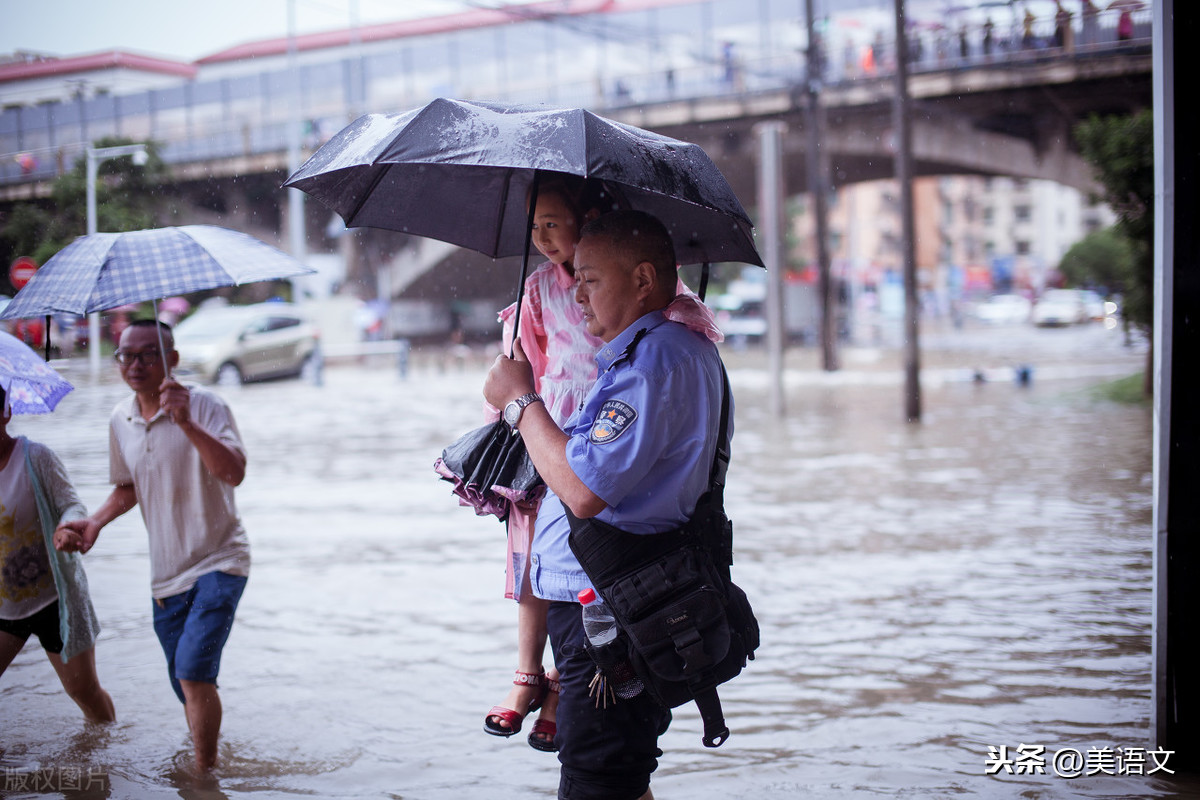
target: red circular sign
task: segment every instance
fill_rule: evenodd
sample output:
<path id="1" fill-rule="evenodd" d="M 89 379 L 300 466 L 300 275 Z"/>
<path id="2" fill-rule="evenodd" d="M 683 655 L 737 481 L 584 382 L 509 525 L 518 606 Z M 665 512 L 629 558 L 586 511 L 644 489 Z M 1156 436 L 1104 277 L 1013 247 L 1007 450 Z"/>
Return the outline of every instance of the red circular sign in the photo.
<path id="1" fill-rule="evenodd" d="M 14 288 L 18 290 L 24 287 L 32 278 L 38 269 L 38 265 L 35 260 L 27 256 L 21 256 L 14 260 L 10 266 L 9 275 L 10 282 Z"/>

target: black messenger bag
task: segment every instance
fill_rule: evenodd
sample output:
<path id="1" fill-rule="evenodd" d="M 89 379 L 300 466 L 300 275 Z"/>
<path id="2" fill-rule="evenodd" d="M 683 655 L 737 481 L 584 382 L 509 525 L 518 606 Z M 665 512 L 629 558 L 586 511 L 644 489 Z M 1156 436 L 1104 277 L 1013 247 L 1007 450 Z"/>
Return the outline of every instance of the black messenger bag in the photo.
<path id="1" fill-rule="evenodd" d="M 728 460 L 728 380 L 726 375 L 717 452 L 710 478 L 710 489 L 701 498 L 690 520 L 681 528 L 656 534 L 632 534 L 596 519 L 579 519 L 566 510 L 571 529 L 569 545 L 588 577 L 614 615 L 622 634 L 615 643 L 627 650 L 628 658 L 652 699 L 667 709 L 695 700 L 704 722 L 703 744 L 717 748 L 729 737 L 716 687 L 740 673 L 759 645 L 759 627 L 745 593 L 730 580 L 732 557 L 732 525 L 723 511 L 723 491 Z"/>

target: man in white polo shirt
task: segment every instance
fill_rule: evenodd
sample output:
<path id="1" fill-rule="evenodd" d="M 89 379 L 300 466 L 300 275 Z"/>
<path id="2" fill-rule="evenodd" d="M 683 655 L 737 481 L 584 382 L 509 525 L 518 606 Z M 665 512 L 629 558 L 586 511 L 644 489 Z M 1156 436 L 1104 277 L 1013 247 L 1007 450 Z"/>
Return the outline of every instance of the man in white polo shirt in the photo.
<path id="1" fill-rule="evenodd" d="M 230 409 L 218 396 L 200 386 L 186 387 L 168 378 L 159 343 L 160 328 L 168 362 L 173 368 L 178 360 L 169 326 L 142 319 L 124 329 L 116 355 L 121 375 L 135 394 L 117 405 L 110 419 L 110 479 L 115 488 L 107 499 L 89 518 L 64 524 L 56 533 L 56 548 L 88 552 L 105 524 L 139 505 L 149 537 L 155 630 L 165 653 L 172 687 L 184 705 L 199 770 L 215 767 L 222 711 L 216 683 L 220 659 L 249 572 L 249 544 L 235 506 L 234 489 L 245 477 L 246 455 Z"/>

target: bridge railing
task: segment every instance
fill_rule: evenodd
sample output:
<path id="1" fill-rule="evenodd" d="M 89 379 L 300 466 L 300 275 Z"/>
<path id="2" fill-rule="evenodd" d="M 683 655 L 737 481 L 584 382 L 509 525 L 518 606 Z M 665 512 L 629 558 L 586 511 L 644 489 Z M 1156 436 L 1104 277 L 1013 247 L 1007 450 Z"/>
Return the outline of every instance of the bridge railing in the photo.
<path id="1" fill-rule="evenodd" d="M 76 100 L 6 108 L 0 111 L 0 187 L 47 181 L 72 168 L 89 144 L 107 136 L 156 142 L 168 164 L 200 163 L 284 153 L 294 114 L 292 80 L 287 72 L 278 69 L 257 74 L 198 81 L 127 95 L 100 95 Z M 657 103 L 730 96 L 804 86 L 807 79 L 804 51 L 782 47 L 759 58 L 747 59 L 729 55 L 680 68 L 653 70 L 628 68 L 602 80 L 592 76 L 551 81 L 533 72 L 499 82 L 482 68 L 456 89 L 445 74 L 399 69 L 395 54 L 366 63 L 347 57 L 335 62 L 302 66 L 299 73 L 305 149 L 310 151 L 350 121 L 360 109 L 399 111 L 419 106 L 437 95 L 591 108 L 600 111 Z M 1057 46 L 1053 20 L 1039 20 L 1028 38 L 1016 20 L 1002 34 L 996 24 L 989 38 L 978 20 L 971 25 L 914 28 L 909 44 L 913 73 L 979 68 L 983 66 L 1011 69 L 1045 61 L 1105 57 L 1149 46 L 1151 13 L 1145 10 L 1133 14 L 1133 39 L 1118 38 L 1116 13 L 1106 12 L 1084 24 L 1076 18 L 1070 46 Z M 822 82 L 830 86 L 888 74 L 894 69 L 895 43 L 882 33 L 869 41 L 832 38 L 823 59 Z M 346 77 L 357 69 L 371 77 L 365 83 L 365 98 L 354 98 Z"/>

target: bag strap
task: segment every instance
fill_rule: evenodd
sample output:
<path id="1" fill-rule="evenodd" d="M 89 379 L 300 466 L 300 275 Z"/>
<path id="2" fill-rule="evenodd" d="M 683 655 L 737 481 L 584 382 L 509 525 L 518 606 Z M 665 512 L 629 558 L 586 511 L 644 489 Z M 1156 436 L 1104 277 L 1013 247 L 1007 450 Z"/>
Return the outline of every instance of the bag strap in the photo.
<path id="1" fill-rule="evenodd" d="M 716 689 L 713 688 L 695 693 L 694 701 L 702 718 L 704 730 L 702 740 L 705 747 L 714 748 L 721 746 L 730 736 L 730 732 L 725 722 L 719 697 Z"/>
<path id="2" fill-rule="evenodd" d="M 730 462 L 729 420 L 730 414 L 730 398 L 731 392 L 728 374 L 724 364 L 721 362 L 723 384 L 722 389 L 722 401 L 720 423 L 713 465 L 710 474 L 709 486 L 711 491 L 716 492 L 723 504 L 723 490 L 725 485 L 728 466 Z"/>

